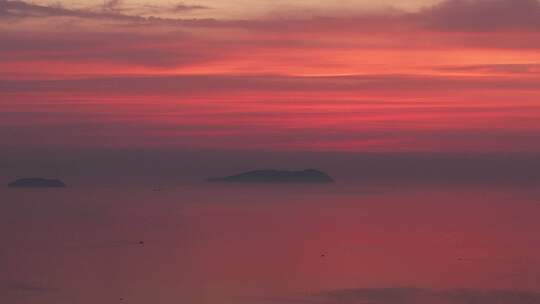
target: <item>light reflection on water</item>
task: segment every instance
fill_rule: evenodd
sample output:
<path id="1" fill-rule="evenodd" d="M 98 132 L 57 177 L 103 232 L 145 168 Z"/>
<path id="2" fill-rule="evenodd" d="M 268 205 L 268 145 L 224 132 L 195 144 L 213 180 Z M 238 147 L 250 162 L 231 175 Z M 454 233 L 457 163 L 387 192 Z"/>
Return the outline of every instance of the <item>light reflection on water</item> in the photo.
<path id="1" fill-rule="evenodd" d="M 164 188 L 159 191 L 142 188 L 71 188 L 56 190 L 0 190 L 0 235 L 3 242 L 0 251 L 0 298 L 5 303 L 273 303 L 305 301 L 337 303 L 464 303 L 473 296 L 481 304 L 492 296 L 485 290 L 507 290 L 513 293 L 494 295 L 503 303 L 537 303 L 540 298 L 526 292 L 540 290 L 540 190 L 531 188 L 489 187 L 366 187 L 350 184 L 325 185 L 316 187 L 305 185 L 240 185 L 195 184 Z M 453 294 L 456 288 L 467 288 L 473 295 Z M 482 290 L 482 297 L 473 292 Z"/>

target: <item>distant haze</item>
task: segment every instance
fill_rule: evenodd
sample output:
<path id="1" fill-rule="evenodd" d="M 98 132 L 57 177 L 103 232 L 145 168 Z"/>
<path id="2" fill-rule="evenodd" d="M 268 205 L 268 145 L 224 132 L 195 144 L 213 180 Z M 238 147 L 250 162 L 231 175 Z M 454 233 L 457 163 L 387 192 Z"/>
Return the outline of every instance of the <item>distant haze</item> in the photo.
<path id="1" fill-rule="evenodd" d="M 518 185 L 540 184 L 540 158 L 534 154 L 451 154 L 399 153 L 289 152 L 243 151 L 187 151 L 173 150 L 105 149 L 82 150 L 74 149 L 30 149 L 23 151 L 19 148 L 10 148 L 0 151 L 1 181 L 6 182 L 14 178 L 40 176 L 62 178 L 69 185 L 119 185 L 136 183 L 151 186 L 158 184 L 171 185 L 188 182 L 199 182 L 208 177 L 229 175 L 255 169 L 299 169 L 312 168 L 324 170 L 341 183 L 357 181 L 368 184 L 375 183 L 423 184 L 436 183 L 440 184 L 495 183 Z"/>

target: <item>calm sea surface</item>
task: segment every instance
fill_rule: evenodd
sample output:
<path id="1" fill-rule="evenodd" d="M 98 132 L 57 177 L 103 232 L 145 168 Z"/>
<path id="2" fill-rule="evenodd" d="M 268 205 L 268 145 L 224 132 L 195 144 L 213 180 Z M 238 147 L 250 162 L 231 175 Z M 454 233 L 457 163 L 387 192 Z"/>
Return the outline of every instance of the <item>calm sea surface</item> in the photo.
<path id="1" fill-rule="evenodd" d="M 184 303 L 188 304 L 269 303 L 416 303 L 503 304 L 540 303 L 540 232 L 540 188 L 495 186 L 469 187 L 410 187 L 364 186 L 358 184 L 310 185 L 225 185 L 201 183 L 164 187 L 157 191 L 143 187 L 72 187 L 64 189 L 0 189 L 0 303 L 10 304 L 25 303 L 53 304 L 72 303 Z"/>

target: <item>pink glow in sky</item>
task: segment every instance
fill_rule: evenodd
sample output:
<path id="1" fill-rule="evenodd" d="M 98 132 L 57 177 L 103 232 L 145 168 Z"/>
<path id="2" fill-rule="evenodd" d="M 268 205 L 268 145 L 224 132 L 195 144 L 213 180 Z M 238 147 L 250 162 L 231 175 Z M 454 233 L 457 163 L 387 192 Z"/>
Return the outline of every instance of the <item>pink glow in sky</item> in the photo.
<path id="1" fill-rule="evenodd" d="M 164 147 L 229 150 L 240 149 L 342 151 L 539 152 L 540 145 L 536 138 L 540 128 L 540 5 L 537 0 L 403 1 L 382 2 L 366 1 L 299 1 L 292 5 L 277 1 L 205 1 L 189 3 L 108 1 L 104 3 L 66 2 L 60 4 L 0 0 L 0 72 L 1 136 L 4 146 L 63 146 Z"/>

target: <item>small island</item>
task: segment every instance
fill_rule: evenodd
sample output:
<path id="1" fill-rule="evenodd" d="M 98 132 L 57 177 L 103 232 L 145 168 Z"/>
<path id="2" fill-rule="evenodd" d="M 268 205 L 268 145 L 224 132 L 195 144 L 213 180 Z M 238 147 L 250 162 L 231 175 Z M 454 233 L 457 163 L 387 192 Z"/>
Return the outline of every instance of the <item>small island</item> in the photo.
<path id="1" fill-rule="evenodd" d="M 34 178 L 23 178 L 12 182 L 8 184 L 8 187 L 21 188 L 61 188 L 66 187 L 66 184 L 60 180 L 56 179 Z"/>
<path id="2" fill-rule="evenodd" d="M 313 169 L 308 169 L 300 171 L 265 170 L 251 171 L 235 175 L 224 177 L 207 179 L 206 181 L 211 182 L 249 183 L 331 183 L 335 181 L 327 174 L 321 171 Z"/>

